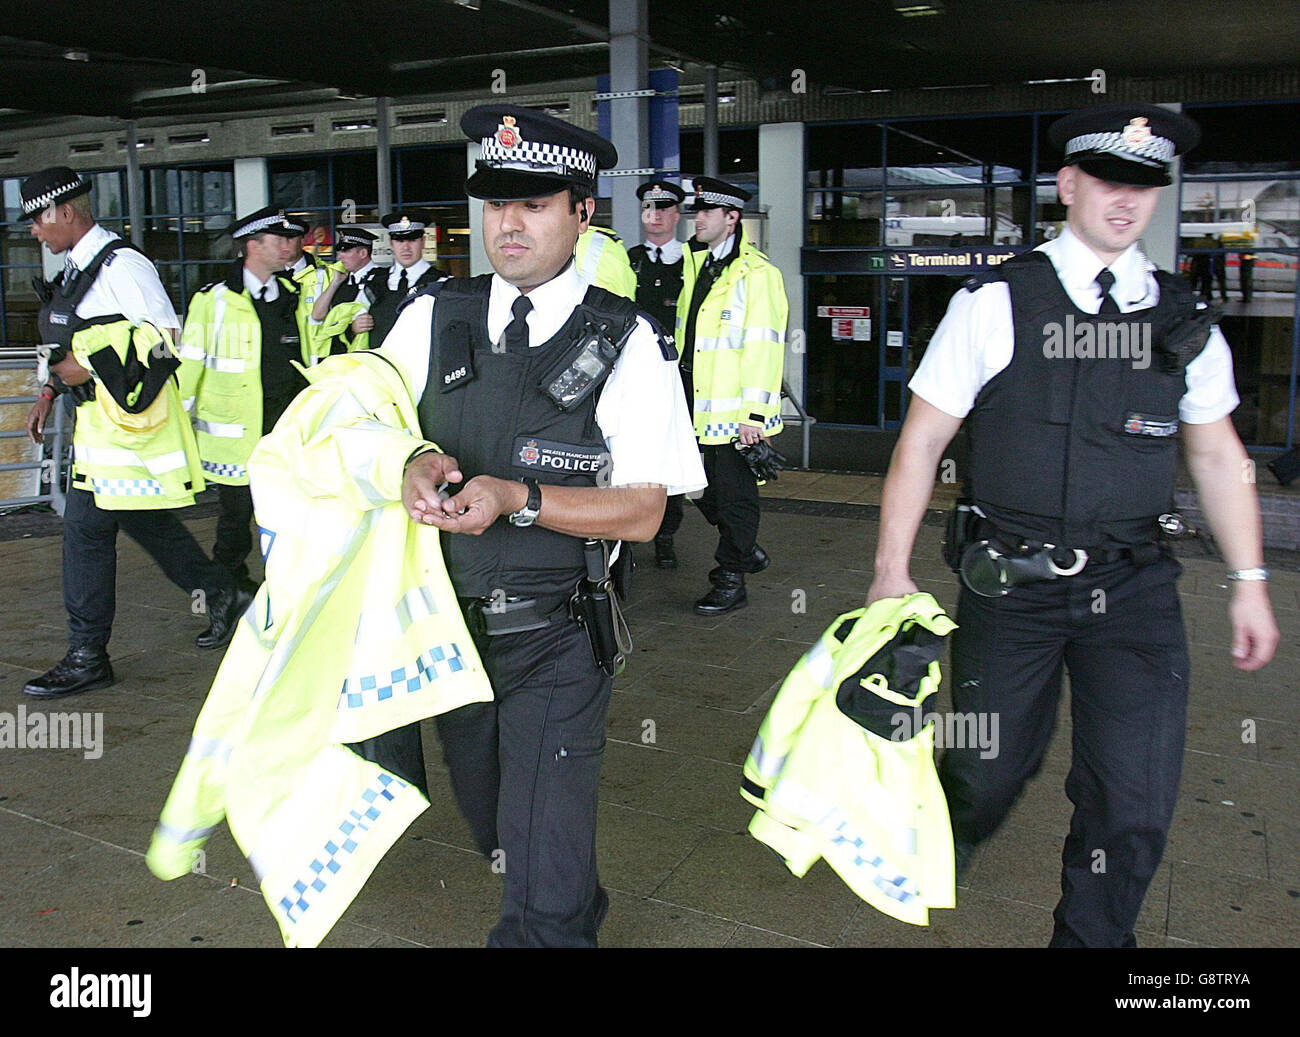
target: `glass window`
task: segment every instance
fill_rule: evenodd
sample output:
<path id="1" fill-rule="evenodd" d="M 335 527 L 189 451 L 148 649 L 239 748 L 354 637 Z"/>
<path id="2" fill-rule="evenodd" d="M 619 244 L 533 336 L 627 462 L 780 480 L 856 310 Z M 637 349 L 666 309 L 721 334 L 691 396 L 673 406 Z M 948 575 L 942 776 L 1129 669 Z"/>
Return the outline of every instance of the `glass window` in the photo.
<path id="1" fill-rule="evenodd" d="M 892 246 L 938 246 L 1023 244 L 1029 216 L 1029 188 L 989 187 L 981 188 L 930 187 L 913 190 L 889 189 L 885 202 L 885 244 Z"/>
<path id="2" fill-rule="evenodd" d="M 399 150 L 395 154 L 401 189 L 396 197 L 403 206 L 422 202 L 459 201 L 465 197 L 463 186 L 467 176 L 465 148 L 459 145 L 450 147 L 416 148 Z"/>
<path id="3" fill-rule="evenodd" d="M 1032 121 L 1029 116 L 1012 116 L 913 121 L 889 124 L 887 128 L 886 153 L 890 185 L 913 183 L 939 185 L 975 184 L 993 182 L 1021 182 L 1029 179 Z"/>
<path id="4" fill-rule="evenodd" d="M 268 161 L 268 172 L 272 198 L 276 204 L 296 209 L 305 208 L 328 207 L 331 203 L 329 192 L 329 164 L 327 158 L 294 157 L 289 159 L 272 159 Z"/>
<path id="5" fill-rule="evenodd" d="M 1300 103 L 1238 105 L 1215 107 L 1188 107 L 1185 112 L 1201 126 L 1202 140 L 1184 159 L 1183 169 L 1184 176 L 1211 173 L 1300 172 L 1300 152 L 1296 145 L 1294 129 L 1300 122 Z"/>

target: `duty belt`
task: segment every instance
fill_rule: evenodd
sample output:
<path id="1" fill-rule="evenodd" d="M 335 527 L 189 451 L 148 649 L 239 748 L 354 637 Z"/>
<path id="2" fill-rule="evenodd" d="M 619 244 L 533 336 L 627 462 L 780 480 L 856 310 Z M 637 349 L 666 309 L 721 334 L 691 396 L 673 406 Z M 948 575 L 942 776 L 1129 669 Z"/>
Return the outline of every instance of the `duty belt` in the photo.
<path id="1" fill-rule="evenodd" d="M 567 599 L 557 606 L 544 604 L 536 599 L 499 594 L 485 597 L 461 599 L 471 633 L 475 635 L 497 636 L 541 629 L 568 612 Z"/>

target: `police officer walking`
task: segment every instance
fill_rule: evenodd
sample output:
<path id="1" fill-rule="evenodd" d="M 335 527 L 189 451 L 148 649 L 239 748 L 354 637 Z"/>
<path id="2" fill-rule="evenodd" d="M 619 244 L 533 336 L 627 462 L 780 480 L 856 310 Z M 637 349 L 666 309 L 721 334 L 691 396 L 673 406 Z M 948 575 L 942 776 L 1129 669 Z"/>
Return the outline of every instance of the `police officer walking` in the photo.
<path id="1" fill-rule="evenodd" d="M 447 281 L 410 301 L 381 350 L 411 380 L 426 444 L 407 458 L 401 497 L 413 519 L 439 528 L 451 580 L 462 603 L 495 692 L 495 702 L 466 706 L 438 718 L 438 728 L 457 801 L 480 849 L 505 869 L 500 920 L 489 937 L 489 945 L 593 946 L 609 900 L 598 882 L 595 852 L 597 794 L 614 660 L 571 616 L 571 600 L 602 539 L 648 541 L 659 526 L 666 494 L 693 491 L 705 483 L 670 345 L 629 302 L 583 281 L 573 263 L 574 244 L 592 215 L 597 171 L 616 165 L 615 147 L 595 134 L 523 107 L 488 104 L 465 113 L 461 128 L 482 146 L 482 157 L 465 190 L 483 201 L 484 244 L 496 274 Z M 443 501 L 438 487 L 445 482 L 453 495 Z"/>
<path id="2" fill-rule="evenodd" d="M 679 185 L 665 180 L 653 180 L 639 186 L 636 192 L 641 202 L 641 219 L 646 232 L 646 241 L 628 250 L 629 261 L 637 280 L 636 300 L 639 307 L 666 328 L 674 328 L 677 302 L 682 284 L 683 246 L 676 236 L 681 204 L 685 199 L 685 193 Z M 682 497 L 668 497 L 663 522 L 655 538 L 655 558 L 658 568 L 676 568 L 677 560 L 672 539 L 683 519 Z"/>
<path id="3" fill-rule="evenodd" d="M 62 661 L 23 688 L 28 696 L 52 698 L 109 686 L 116 681 L 107 652 L 115 610 L 116 538 L 119 528 L 141 544 L 173 583 L 190 593 L 202 589 L 212 625 L 231 626 L 242 608 L 222 567 L 213 564 L 170 509 L 188 506 L 203 487 L 194 441 L 170 378 L 178 363 L 173 350 L 180 322 L 152 263 L 134 247 L 95 222 L 90 203 L 91 184 L 66 167 L 54 167 L 30 176 L 19 188 L 24 217 L 33 219 L 32 235 L 55 253 L 65 253 L 64 269 L 49 286 L 38 319 L 43 342 L 51 348 L 50 375 L 27 419 L 27 435 L 39 444 L 56 396 L 71 391 L 79 408 L 74 437 L 73 475 L 64 513 L 63 594 L 69 629 L 69 651 Z"/>
<path id="4" fill-rule="evenodd" d="M 764 570 L 770 561 L 757 542 L 760 513 L 757 479 L 737 448 L 752 446 L 782 430 L 781 396 L 788 304 L 780 271 L 744 235 L 740 218 L 749 193 L 727 182 L 704 176 L 694 178 L 694 236 L 683 258 L 683 284 L 676 311 L 677 342 L 681 353 L 681 370 L 709 485 L 697 503 L 704 517 L 720 531 L 715 568 L 709 574 L 712 589 L 696 603 L 695 612 L 708 616 L 722 615 L 747 604 L 744 575 Z"/>
<path id="5" fill-rule="evenodd" d="M 376 278 L 370 284 L 375 296 L 368 313 L 375 323 L 369 333 L 369 345 L 380 346 L 395 323 L 398 308 L 405 299 L 419 289 L 442 279 L 445 275 L 423 258 L 425 224 L 400 213 L 390 213 L 381 220 L 387 231 L 395 260 L 384 278 Z"/>
<path id="6" fill-rule="evenodd" d="M 288 218 L 292 228 L 299 232 L 287 238 L 290 248 L 286 270 L 298 285 L 298 306 L 302 313 L 301 319 L 314 334 L 316 326 L 309 323 L 315 302 L 330 283 L 337 266 L 326 262 L 304 249 L 305 236 L 312 229 L 307 221 L 291 214 Z M 313 353 L 323 352 L 313 346 Z"/>
<path id="7" fill-rule="evenodd" d="M 186 408 L 191 411 L 204 473 L 218 487 L 220 510 L 213 556 L 232 573 L 246 598 L 251 590 L 246 560 L 252 548 L 253 503 L 248 483 L 247 462 L 260 437 L 271 429 L 288 404 L 306 383 L 291 362 L 311 365 L 313 358 L 307 314 L 298 306 L 299 286 L 285 268 L 301 229 L 280 208 L 266 207 L 235 221 L 230 232 L 240 251 L 224 280 L 204 286 L 192 298 L 182 334 L 180 387 Z M 204 649 L 226 645 L 234 629 L 214 627 L 195 642 Z"/>
<path id="8" fill-rule="evenodd" d="M 353 225 L 343 225 L 336 228 L 335 251 L 341 265 L 324 291 L 312 306 L 311 322 L 319 353 L 337 354 L 367 348 L 371 345 L 369 333 L 374 326 L 374 319 L 368 312 L 380 289 L 376 282 L 387 277 L 389 272 L 374 263 L 372 256 L 376 235 L 364 228 Z"/>
<path id="9" fill-rule="evenodd" d="M 1155 269 L 1138 248 L 1174 159 L 1196 144 L 1200 130 L 1190 119 L 1155 105 L 1133 104 L 1078 111 L 1053 124 L 1050 139 L 1065 152 L 1056 185 L 1068 219 L 1062 235 L 958 291 L 909 385 L 914 393 L 884 486 L 880 535 L 868 601 L 915 592 L 908 561 L 943 451 L 965 419 L 970 431 L 969 509 L 958 512 L 949 548 L 963 581 L 952 651 L 953 710 L 999 718 L 1000 751 L 986 759 L 978 746 L 950 746 L 941 767 L 960 869 L 1007 815 L 1027 780 L 1039 770 L 1052 730 L 1065 669 L 1070 675 L 1074 759 L 1064 787 L 1075 808 L 1063 852 L 1062 895 L 1056 909 L 1052 946 L 1134 946 L 1134 927 L 1172 820 L 1183 757 L 1189 656 L 1175 584 L 1180 568 L 1159 537 L 1172 512 L 1180 425 L 1189 469 L 1230 569 L 1234 664 L 1255 671 L 1271 659 L 1279 636 L 1268 598 L 1256 493 L 1241 473 L 1248 459 L 1229 418 L 1238 401 L 1228 346 L 1182 278 Z"/>

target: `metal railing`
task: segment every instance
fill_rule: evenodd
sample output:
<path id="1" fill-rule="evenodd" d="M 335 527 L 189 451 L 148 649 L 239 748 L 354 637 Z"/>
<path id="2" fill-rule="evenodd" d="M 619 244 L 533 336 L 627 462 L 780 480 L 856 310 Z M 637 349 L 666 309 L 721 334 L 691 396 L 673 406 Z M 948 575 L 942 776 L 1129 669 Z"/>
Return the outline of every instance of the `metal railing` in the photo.
<path id="1" fill-rule="evenodd" d="M 62 399 L 56 399 L 47 425 L 41 459 L 24 462 L 0 463 L 0 472 L 38 470 L 48 474 L 49 491 L 31 496 L 11 498 L 0 498 L 0 511 L 14 507 L 38 504 L 48 504 L 62 516 L 66 499 L 65 482 L 69 436 L 69 420 Z M 31 371 L 35 364 L 34 350 L 26 357 L 8 355 L 0 359 L 0 371 Z M 0 396 L 0 407 L 20 407 L 24 424 L 27 412 L 38 401 L 36 396 Z M 0 432 L 0 439 L 27 439 L 27 434 L 24 428 Z"/>
<path id="2" fill-rule="evenodd" d="M 802 439 L 802 468 L 806 470 L 810 468 L 810 438 L 811 428 L 817 420 L 808 414 L 786 382 L 782 381 L 782 395 L 795 409 L 798 418 L 782 419 L 787 424 L 796 422 L 801 425 Z"/>

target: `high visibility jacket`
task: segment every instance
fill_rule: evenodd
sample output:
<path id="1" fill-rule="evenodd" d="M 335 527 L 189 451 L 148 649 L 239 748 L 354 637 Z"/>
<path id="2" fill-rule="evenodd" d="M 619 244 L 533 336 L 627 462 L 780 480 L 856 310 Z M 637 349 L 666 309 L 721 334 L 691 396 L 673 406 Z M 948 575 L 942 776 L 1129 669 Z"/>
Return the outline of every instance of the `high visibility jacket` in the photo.
<path id="1" fill-rule="evenodd" d="M 149 847 L 147 862 L 153 873 L 167 880 L 195 870 L 204 841 L 224 817 L 255 873 L 287 946 L 315 946 L 330 931 L 389 847 L 429 804 L 416 785 L 346 747 L 472 702 L 491 700 L 493 693 L 445 572 L 437 530 L 411 522 L 400 500 L 404 459 L 423 443 L 412 397 L 395 368 L 375 352 L 337 356 L 306 373 L 309 381 L 249 462 L 267 577 L 240 623 L 193 730 L 193 736 Z"/>
<path id="2" fill-rule="evenodd" d="M 577 238 L 575 250 L 575 263 L 581 277 L 588 282 L 622 297 L 635 300 L 637 287 L 637 280 L 630 263 L 627 252 L 618 235 L 614 231 L 601 227 L 591 226 Z"/>
<path id="3" fill-rule="evenodd" d="M 741 423 L 760 428 L 764 435 L 774 436 L 782 430 L 781 399 L 788 303 L 780 270 L 742 236 L 734 247 L 740 251 L 724 268 L 700 307 L 695 323 L 693 346 L 684 340 L 694 286 L 710 251 L 684 248 L 683 283 L 677 305 L 676 342 L 683 357 L 691 356 L 695 431 L 701 444 L 726 444 L 738 436 Z"/>
<path id="4" fill-rule="evenodd" d="M 340 263 L 330 264 L 316 258 L 309 253 L 305 253 L 308 264 L 300 271 L 292 275 L 299 289 L 298 307 L 300 324 L 309 331 L 310 339 L 308 343 L 313 360 L 329 353 L 329 341 L 322 338 L 320 326 L 310 324 L 310 317 L 315 301 L 324 291 L 335 273 L 343 268 Z"/>
<path id="5" fill-rule="evenodd" d="M 73 487 L 93 492 L 97 506 L 106 510 L 135 510 L 186 507 L 194 502 L 194 495 L 205 488 L 196 442 L 174 376 L 178 361 L 166 337 L 150 323 L 133 324 L 121 317 L 89 321 L 71 337 L 73 357 L 94 376 L 95 396 L 78 405 L 73 441 Z"/>
<path id="6" fill-rule="evenodd" d="M 921 709 L 940 684 L 938 653 L 954 624 L 928 593 L 883 600 L 839 617 L 791 671 L 762 724 L 745 766 L 741 795 L 759 808 L 748 827 L 751 834 L 781 855 L 794 875 L 801 877 L 822 856 L 856 894 L 877 909 L 910 924 L 928 924 L 928 909 L 955 906 L 954 852 L 946 801 L 933 763 L 934 724 L 923 724 Z"/>
<path id="7" fill-rule="evenodd" d="M 318 342 L 324 343 L 327 350 L 336 342 L 341 342 L 346 348 L 346 352 L 352 352 L 369 348 L 370 332 L 360 332 L 354 335 L 350 331 L 351 323 L 361 314 L 368 311 L 369 303 L 361 297 L 352 301 L 336 304 L 331 307 L 322 323 L 313 330 Z"/>
<path id="8" fill-rule="evenodd" d="M 262 325 L 249 294 L 231 278 L 202 287 L 191 300 L 182 334 L 180 382 L 182 400 L 193 421 L 203 469 L 209 481 L 230 485 L 248 484 L 247 461 L 263 432 L 263 398 L 261 381 Z M 296 315 L 302 365 L 308 368 L 313 362 L 309 321 L 299 306 Z M 296 283 L 286 275 L 279 275 L 280 291 L 296 291 Z"/>

